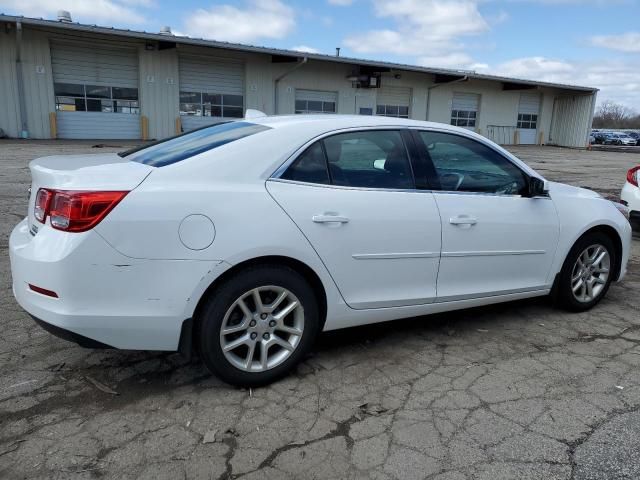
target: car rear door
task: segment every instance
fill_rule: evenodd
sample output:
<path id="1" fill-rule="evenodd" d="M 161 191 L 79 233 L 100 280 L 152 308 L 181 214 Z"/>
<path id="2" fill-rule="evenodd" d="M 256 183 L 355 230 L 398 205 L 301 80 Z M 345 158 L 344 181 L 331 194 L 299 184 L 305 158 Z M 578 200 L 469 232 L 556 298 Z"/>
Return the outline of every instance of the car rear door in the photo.
<path id="1" fill-rule="evenodd" d="M 416 188 L 413 170 L 409 155 L 411 138 L 409 132 L 396 129 L 376 130 L 370 129 L 330 135 L 307 146 L 279 177 L 267 181 L 267 190 L 302 231 L 327 267 L 347 304 L 356 309 L 376 308 L 430 303 L 435 299 L 441 240 L 439 213 L 432 193 Z"/>
<path id="2" fill-rule="evenodd" d="M 543 197 L 530 198 L 524 195 L 528 182 L 526 174 L 516 165 L 496 150 L 472 138 L 451 133 L 431 131 L 416 131 L 415 136 L 429 165 L 429 179 L 442 220 L 442 252 L 437 287 L 439 302 L 547 289 L 553 281 L 551 266 L 555 255 L 559 232 L 559 220 L 551 198 Z"/>

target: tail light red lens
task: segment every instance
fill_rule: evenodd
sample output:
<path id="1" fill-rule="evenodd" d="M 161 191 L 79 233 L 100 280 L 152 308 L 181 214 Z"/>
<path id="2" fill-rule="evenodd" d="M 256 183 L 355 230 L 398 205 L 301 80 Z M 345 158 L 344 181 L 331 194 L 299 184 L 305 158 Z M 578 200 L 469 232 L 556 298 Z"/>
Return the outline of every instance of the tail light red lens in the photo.
<path id="1" fill-rule="evenodd" d="M 39 189 L 37 193 L 36 198 L 34 210 L 34 216 L 39 222 L 44 223 L 46 219 L 47 213 L 49 209 L 52 196 L 52 191 L 45 189 Z"/>
<path id="2" fill-rule="evenodd" d="M 640 166 L 637 166 L 630 169 L 627 174 L 627 182 L 631 183 L 632 185 L 639 186 L 640 174 Z"/>
<path id="3" fill-rule="evenodd" d="M 59 230 L 71 232 L 81 232 L 89 230 L 94 227 L 127 195 L 128 191 L 72 191 L 39 189 L 36 199 L 36 209 L 34 213 L 40 222 L 44 222 L 49 215 L 52 227 Z M 49 196 L 41 220 L 36 213 L 38 208 L 41 192 L 47 192 Z"/>

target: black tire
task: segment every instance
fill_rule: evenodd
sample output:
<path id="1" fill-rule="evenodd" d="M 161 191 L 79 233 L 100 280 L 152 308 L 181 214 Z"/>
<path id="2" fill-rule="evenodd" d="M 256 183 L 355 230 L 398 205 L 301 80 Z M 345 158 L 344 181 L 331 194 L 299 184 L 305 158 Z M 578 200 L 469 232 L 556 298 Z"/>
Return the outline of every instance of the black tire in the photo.
<path id="1" fill-rule="evenodd" d="M 617 262 L 617 255 L 614 244 L 610 237 L 600 232 L 586 233 L 574 245 L 568 254 L 558 277 L 558 282 L 555 289 L 555 300 L 558 306 L 570 311 L 579 312 L 588 310 L 595 306 L 606 294 L 614 278 Z M 609 274 L 603 287 L 597 295 L 590 301 L 581 301 L 577 299 L 572 290 L 572 276 L 576 262 L 583 251 L 593 245 L 602 245 L 607 251 L 610 258 Z"/>
<path id="2" fill-rule="evenodd" d="M 203 362 L 210 371 L 229 384 L 245 387 L 255 387 L 268 384 L 286 375 L 307 355 L 314 343 L 320 328 L 320 318 L 317 300 L 314 292 L 304 277 L 290 267 L 277 265 L 266 265 L 250 267 L 235 274 L 212 292 L 197 317 L 197 335 L 196 339 Z M 251 290 L 266 286 L 277 286 L 288 290 L 297 298 L 303 309 L 304 323 L 301 337 L 294 349 L 283 362 L 269 369 L 258 372 L 245 371 L 237 367 L 226 358 L 221 345 L 220 334 L 225 315 L 236 300 Z"/>

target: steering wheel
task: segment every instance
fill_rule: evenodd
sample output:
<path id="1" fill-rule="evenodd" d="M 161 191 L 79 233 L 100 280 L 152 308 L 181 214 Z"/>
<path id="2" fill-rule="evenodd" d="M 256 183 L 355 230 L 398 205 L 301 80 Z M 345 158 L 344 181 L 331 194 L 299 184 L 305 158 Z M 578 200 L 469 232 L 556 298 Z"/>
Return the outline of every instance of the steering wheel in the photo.
<path id="1" fill-rule="evenodd" d="M 513 181 L 512 181 L 498 188 L 495 192 L 497 194 L 501 194 L 512 195 L 518 193 L 518 186 L 517 182 Z"/>
<path id="2" fill-rule="evenodd" d="M 464 180 L 465 176 L 463 174 L 456 172 L 448 172 L 440 175 L 440 181 L 441 187 L 446 187 L 444 188 L 449 189 L 449 184 L 456 184 L 450 191 L 457 191 L 462 184 Z"/>

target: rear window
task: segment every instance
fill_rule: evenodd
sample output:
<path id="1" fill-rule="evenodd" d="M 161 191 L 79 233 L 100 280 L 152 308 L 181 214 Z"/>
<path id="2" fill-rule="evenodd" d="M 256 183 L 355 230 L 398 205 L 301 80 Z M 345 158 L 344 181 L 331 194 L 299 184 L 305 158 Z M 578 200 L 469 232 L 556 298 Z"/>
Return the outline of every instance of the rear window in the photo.
<path id="1" fill-rule="evenodd" d="M 173 164 L 218 147 L 269 129 L 271 127 L 245 122 L 228 122 L 202 128 L 140 148 L 121 153 L 121 157 L 127 157 L 132 161 L 156 167 L 160 167 Z"/>

